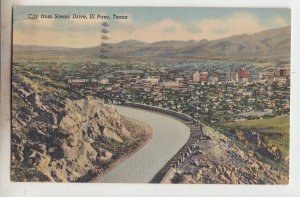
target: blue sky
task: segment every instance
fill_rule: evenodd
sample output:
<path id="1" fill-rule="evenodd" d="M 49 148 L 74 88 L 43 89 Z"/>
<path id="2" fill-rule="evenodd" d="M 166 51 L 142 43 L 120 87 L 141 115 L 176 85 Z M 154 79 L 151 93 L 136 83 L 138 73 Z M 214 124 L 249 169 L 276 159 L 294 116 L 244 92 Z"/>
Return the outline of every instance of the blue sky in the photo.
<path id="1" fill-rule="evenodd" d="M 248 34 L 258 32 L 263 30 L 286 26 L 290 24 L 290 10 L 277 8 L 183 8 L 167 8 L 155 7 L 151 8 L 135 7 L 16 7 L 14 10 L 14 44 L 27 44 L 56 46 L 75 47 L 86 47 L 99 45 L 101 35 L 101 23 L 105 20 L 46 19 L 28 20 L 28 14 L 35 14 L 39 15 L 44 14 L 87 14 L 87 16 L 92 13 L 104 15 L 128 15 L 128 20 L 107 20 L 110 25 L 109 30 L 110 42 L 118 42 L 129 39 L 134 39 L 149 42 L 154 42 L 164 40 L 198 40 L 205 39 L 212 40 L 244 33 Z"/>

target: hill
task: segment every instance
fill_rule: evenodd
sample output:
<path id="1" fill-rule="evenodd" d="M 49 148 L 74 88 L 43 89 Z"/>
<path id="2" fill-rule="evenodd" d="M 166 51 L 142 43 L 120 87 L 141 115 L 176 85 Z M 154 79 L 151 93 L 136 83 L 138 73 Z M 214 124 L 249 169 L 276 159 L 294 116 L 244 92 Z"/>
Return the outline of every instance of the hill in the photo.
<path id="1" fill-rule="evenodd" d="M 84 96 L 62 83 L 54 81 L 44 76 L 27 71 L 25 67 L 13 66 L 13 72 L 12 95 L 12 120 L 11 143 L 11 180 L 23 182 L 26 181 L 45 181 L 66 182 L 89 181 L 95 176 L 101 176 L 114 165 L 122 159 L 141 146 L 150 136 L 149 129 L 146 125 L 139 123 L 120 115 L 115 108 L 111 105 L 106 104 L 100 99 Z"/>

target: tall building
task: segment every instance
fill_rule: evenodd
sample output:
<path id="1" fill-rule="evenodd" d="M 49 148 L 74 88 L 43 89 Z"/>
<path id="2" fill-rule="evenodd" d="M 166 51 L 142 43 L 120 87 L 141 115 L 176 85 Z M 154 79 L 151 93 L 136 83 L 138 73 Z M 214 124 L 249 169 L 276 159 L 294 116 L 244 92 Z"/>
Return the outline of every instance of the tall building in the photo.
<path id="1" fill-rule="evenodd" d="M 287 77 L 288 75 L 288 73 L 286 69 L 280 69 L 279 74 L 280 72 L 280 77 Z"/>
<path id="2" fill-rule="evenodd" d="M 238 76 L 239 82 L 244 83 L 248 82 L 248 71 L 243 68 L 242 70 L 238 71 Z"/>
<path id="3" fill-rule="evenodd" d="M 238 77 L 241 78 L 248 78 L 248 71 L 246 70 L 241 70 L 239 71 L 238 72 Z"/>
<path id="4" fill-rule="evenodd" d="M 193 73 L 192 77 L 194 82 L 200 82 L 200 73 L 197 71 Z"/>
<path id="5" fill-rule="evenodd" d="M 201 72 L 200 79 L 202 81 L 208 81 L 208 72 Z"/>

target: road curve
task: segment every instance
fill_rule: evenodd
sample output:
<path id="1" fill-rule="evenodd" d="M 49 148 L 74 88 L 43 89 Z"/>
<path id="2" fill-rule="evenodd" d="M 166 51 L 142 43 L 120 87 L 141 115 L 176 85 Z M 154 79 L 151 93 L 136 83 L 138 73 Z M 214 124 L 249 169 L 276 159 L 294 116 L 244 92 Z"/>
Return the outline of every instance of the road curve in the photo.
<path id="1" fill-rule="evenodd" d="M 153 177 L 177 152 L 186 142 L 188 140 L 190 133 L 190 129 L 186 125 L 179 121 L 168 116 L 162 115 L 162 114 L 145 110 L 121 106 L 116 106 L 116 109 L 123 115 L 138 120 L 147 124 L 153 129 L 153 135 L 151 140 L 142 148 L 126 160 L 113 169 L 103 177 L 95 180 L 95 182 L 110 183 L 148 183 Z"/>

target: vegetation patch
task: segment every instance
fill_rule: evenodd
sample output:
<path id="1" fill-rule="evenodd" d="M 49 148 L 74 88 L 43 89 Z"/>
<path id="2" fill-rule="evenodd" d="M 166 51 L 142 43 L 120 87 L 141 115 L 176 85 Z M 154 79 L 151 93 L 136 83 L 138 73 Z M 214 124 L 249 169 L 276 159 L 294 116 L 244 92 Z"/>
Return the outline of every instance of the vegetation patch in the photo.
<path id="1" fill-rule="evenodd" d="M 289 115 L 284 116 L 280 116 L 272 118 L 265 119 L 251 120 L 236 122 L 228 122 L 224 124 L 224 128 L 230 131 L 234 136 L 236 138 L 240 141 L 245 141 L 243 142 L 249 143 L 249 135 L 249 131 L 257 134 L 260 136 L 259 139 L 255 139 L 256 145 L 260 141 L 264 143 L 269 147 L 278 147 L 282 154 L 283 158 L 287 157 L 289 152 Z"/>

